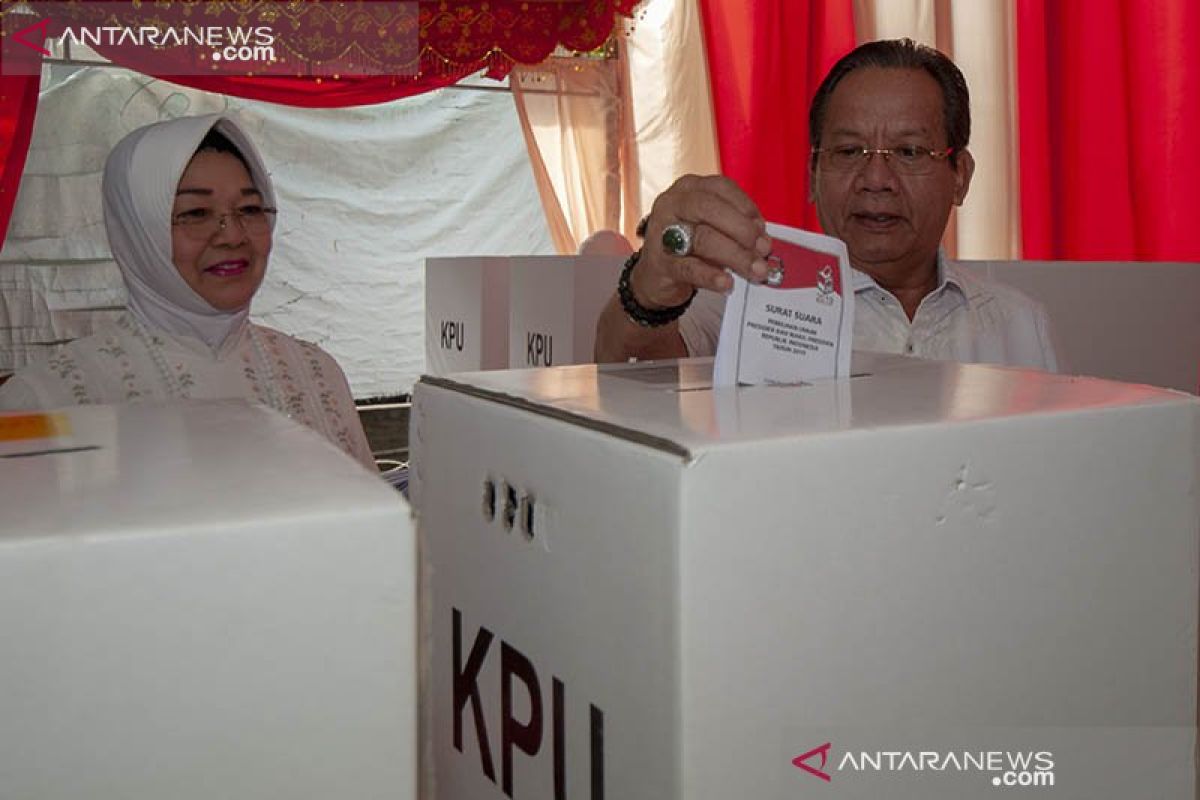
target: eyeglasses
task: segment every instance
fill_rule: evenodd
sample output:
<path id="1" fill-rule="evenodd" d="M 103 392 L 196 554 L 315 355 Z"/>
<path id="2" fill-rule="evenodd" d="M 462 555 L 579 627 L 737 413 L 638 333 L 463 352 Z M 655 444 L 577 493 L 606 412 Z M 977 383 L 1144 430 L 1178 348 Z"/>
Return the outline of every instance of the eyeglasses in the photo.
<path id="1" fill-rule="evenodd" d="M 945 160 L 953 153 L 954 147 L 939 151 L 915 146 L 905 145 L 892 148 L 871 148 L 852 146 L 842 146 L 830 148 L 812 148 L 811 153 L 819 158 L 821 165 L 832 172 L 855 172 L 866 166 L 873 155 L 880 155 L 897 174 L 910 175 L 922 175 L 930 173 L 938 162 Z"/>
<path id="2" fill-rule="evenodd" d="M 186 235 L 195 240 L 206 241 L 225 229 L 229 218 L 236 219 L 243 231 L 250 235 L 258 235 L 268 232 L 277 209 L 255 205 L 247 205 L 224 213 L 218 213 L 212 209 L 202 208 L 191 209 L 177 213 L 172 216 L 172 225 L 180 228 Z"/>

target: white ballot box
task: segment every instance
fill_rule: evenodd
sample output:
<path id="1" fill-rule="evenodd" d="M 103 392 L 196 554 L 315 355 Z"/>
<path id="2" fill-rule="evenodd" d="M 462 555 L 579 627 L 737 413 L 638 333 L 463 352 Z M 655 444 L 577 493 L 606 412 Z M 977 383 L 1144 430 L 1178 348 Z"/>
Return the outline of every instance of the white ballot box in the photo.
<path id="1" fill-rule="evenodd" d="M 976 798 L 1015 792 L 1054 798 L 1195 797 L 1196 765 L 1200 400 L 1166 390 L 1004 368 L 863 355 L 850 379 L 797 387 L 711 388 L 709 360 L 571 367 L 424 378 L 415 388 L 413 496 L 427 564 L 427 796 L 443 799 L 726 800 L 730 798 Z"/>
<path id="2" fill-rule="evenodd" d="M 0 797 L 48 800 L 154 798 L 416 798 L 416 555 L 409 510 L 400 496 L 318 434 L 262 407 L 229 401 L 167 405 L 85 406 L 40 415 L 0 413 Z"/>
<path id="3" fill-rule="evenodd" d="M 515 368 L 551 366 L 592 362 L 596 323 L 602 309 L 615 292 L 624 258 L 619 256 L 514 257 L 510 263 L 511 292 L 508 366 Z"/>
<path id="4" fill-rule="evenodd" d="M 426 260 L 426 362 L 428 374 L 444 375 L 456 372 L 583 363 L 592 362 L 596 320 L 607 301 L 614 294 L 624 259 L 617 256 L 436 257 Z"/>
<path id="5" fill-rule="evenodd" d="M 461 371 L 503 369 L 508 366 L 509 294 L 509 259 L 505 257 L 455 257 L 451 258 L 430 258 L 425 260 L 425 337 L 426 369 L 430 374 L 441 375 Z"/>

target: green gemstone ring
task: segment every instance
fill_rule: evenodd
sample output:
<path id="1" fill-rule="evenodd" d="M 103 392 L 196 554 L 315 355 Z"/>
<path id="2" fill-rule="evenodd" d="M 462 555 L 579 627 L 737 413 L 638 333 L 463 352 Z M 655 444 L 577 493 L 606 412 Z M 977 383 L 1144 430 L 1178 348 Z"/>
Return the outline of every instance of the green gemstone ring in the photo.
<path id="1" fill-rule="evenodd" d="M 675 223 L 664 228 L 662 236 L 662 244 L 667 252 L 678 257 L 685 257 L 691 254 L 693 244 L 694 230 L 692 226 L 686 223 Z"/>

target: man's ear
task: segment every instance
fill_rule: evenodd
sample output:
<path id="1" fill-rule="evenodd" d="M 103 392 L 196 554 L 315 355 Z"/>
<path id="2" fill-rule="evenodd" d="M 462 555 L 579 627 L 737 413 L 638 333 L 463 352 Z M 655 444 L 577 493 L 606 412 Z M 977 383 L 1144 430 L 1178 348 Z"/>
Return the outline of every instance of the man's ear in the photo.
<path id="1" fill-rule="evenodd" d="M 975 167 L 973 157 L 969 151 L 965 149 L 956 154 L 955 171 L 955 182 L 954 205 L 961 206 L 967 195 Z"/>
<path id="2" fill-rule="evenodd" d="M 810 155 L 808 162 L 808 184 L 807 191 L 809 203 L 816 203 L 816 198 L 815 189 L 816 181 L 815 168 L 816 160 L 814 156 Z"/>

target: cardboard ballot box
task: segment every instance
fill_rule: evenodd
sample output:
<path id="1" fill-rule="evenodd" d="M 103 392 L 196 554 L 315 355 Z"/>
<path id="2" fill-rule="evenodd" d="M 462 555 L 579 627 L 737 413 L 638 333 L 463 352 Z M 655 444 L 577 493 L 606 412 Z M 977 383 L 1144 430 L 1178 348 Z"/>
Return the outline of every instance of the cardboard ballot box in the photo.
<path id="1" fill-rule="evenodd" d="M 230 401 L 167 405 L 85 406 L 42 415 L 0 414 L 0 796 L 7 798 L 189 798 L 416 797 L 416 601 L 415 545 L 407 507 L 400 496 L 316 433 L 261 407 Z"/>
<path id="2" fill-rule="evenodd" d="M 616 256 L 441 257 L 426 260 L 426 361 L 428 373 L 439 376 L 456 372 L 592 362 L 595 327 L 601 310 L 615 291 L 623 259 Z"/>
<path id="3" fill-rule="evenodd" d="M 1000 787 L 1036 787 L 1046 797 L 1193 797 L 1196 768 L 1200 400 L 1166 390 L 1004 368 L 863 355 L 852 379 L 798 387 L 710 388 L 711 363 L 706 360 L 486 373 L 422 379 L 415 389 L 413 498 L 429 563 L 428 796 L 442 800 L 594 798 L 979 798 Z"/>

